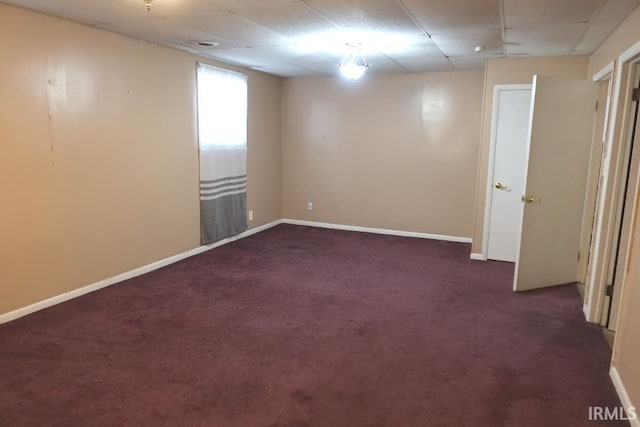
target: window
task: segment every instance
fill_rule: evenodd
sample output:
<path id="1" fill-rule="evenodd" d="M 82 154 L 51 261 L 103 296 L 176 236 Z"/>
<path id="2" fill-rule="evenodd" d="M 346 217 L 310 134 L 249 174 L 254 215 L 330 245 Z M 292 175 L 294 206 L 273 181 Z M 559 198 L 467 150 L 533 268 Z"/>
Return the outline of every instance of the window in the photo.
<path id="1" fill-rule="evenodd" d="M 198 105 L 198 121 L 199 143 L 202 150 L 208 147 L 246 147 L 247 139 L 247 77 L 243 74 L 218 68 L 204 64 L 198 64 L 197 83 Z"/>
<path id="2" fill-rule="evenodd" d="M 246 168 L 247 148 L 247 77 L 242 74 L 198 63 L 197 80 L 200 181 L 201 244 L 209 244 L 240 233 L 247 229 L 247 172 Z"/>

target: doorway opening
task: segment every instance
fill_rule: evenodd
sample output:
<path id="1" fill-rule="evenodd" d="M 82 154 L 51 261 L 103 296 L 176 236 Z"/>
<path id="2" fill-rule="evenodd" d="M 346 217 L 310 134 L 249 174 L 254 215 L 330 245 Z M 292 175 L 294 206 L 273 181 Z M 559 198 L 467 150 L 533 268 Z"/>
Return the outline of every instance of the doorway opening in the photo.
<path id="1" fill-rule="evenodd" d="M 596 223 L 590 248 L 586 278 L 583 310 L 588 321 L 598 323 L 614 332 L 617 328 L 618 313 L 624 294 L 625 274 L 628 267 L 631 221 L 637 203 L 638 181 L 640 177 L 640 120 L 639 116 L 640 88 L 640 46 L 633 46 L 622 54 L 618 60 L 613 81 L 615 88 L 612 93 L 610 121 L 597 194 Z"/>
<path id="2" fill-rule="evenodd" d="M 617 321 L 625 275 L 627 259 L 629 252 L 630 234 L 633 211 L 636 204 L 640 163 L 640 148 L 638 142 L 640 138 L 639 122 L 640 86 L 640 66 L 636 64 L 631 71 L 633 86 L 627 132 L 626 144 L 623 148 L 619 190 L 617 196 L 616 207 L 614 219 L 614 231 L 611 236 L 611 249 L 607 270 L 606 294 L 601 317 L 601 324 L 614 332 L 617 328 Z"/>

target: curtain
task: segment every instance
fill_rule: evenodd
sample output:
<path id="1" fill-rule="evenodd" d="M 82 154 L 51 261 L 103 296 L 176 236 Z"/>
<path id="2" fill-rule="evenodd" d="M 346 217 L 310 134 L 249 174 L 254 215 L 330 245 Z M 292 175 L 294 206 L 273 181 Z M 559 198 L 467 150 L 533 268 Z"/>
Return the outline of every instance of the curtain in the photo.
<path id="1" fill-rule="evenodd" d="M 247 148 L 247 79 L 246 75 L 198 63 L 198 126 L 200 157 L 200 194 L 201 240 L 202 244 L 209 244 L 245 231 L 247 227 L 247 179 L 246 170 Z"/>

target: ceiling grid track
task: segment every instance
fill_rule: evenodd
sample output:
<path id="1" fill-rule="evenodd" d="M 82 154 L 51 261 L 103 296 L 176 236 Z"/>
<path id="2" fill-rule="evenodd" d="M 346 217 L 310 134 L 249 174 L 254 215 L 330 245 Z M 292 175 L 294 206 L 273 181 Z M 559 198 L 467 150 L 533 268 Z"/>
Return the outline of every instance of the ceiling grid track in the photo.
<path id="1" fill-rule="evenodd" d="M 505 8 L 504 4 L 505 0 L 498 0 L 499 6 L 499 11 L 501 26 L 501 34 L 503 45 L 503 59 L 508 57 L 507 45 L 508 47 L 507 38 L 507 32 L 505 12 Z"/>

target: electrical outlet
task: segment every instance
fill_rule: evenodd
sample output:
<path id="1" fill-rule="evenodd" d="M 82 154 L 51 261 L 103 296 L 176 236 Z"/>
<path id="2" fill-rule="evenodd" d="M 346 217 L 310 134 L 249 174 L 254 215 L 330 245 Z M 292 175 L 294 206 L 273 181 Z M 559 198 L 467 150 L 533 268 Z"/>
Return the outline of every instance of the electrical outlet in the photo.
<path id="1" fill-rule="evenodd" d="M 307 210 L 311 211 L 313 208 L 313 204 L 312 202 L 308 202 L 307 205 Z"/>
<path id="2" fill-rule="evenodd" d="M 248 219 L 249 221 L 253 221 L 254 217 L 254 213 L 253 210 L 250 210 L 248 213 Z"/>

